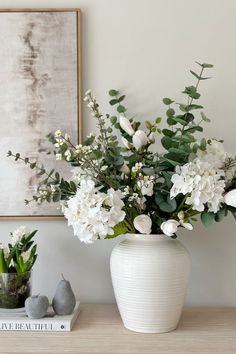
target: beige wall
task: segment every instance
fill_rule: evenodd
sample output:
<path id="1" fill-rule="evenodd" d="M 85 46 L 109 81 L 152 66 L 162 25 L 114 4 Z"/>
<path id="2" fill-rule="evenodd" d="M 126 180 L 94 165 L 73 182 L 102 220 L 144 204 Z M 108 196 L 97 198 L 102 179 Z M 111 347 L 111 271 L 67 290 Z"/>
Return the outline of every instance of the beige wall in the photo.
<path id="1" fill-rule="evenodd" d="M 213 63 L 215 67 L 211 74 L 214 78 L 210 81 L 204 83 L 200 89 L 203 95 L 202 103 L 206 106 L 205 112 L 212 120 L 212 124 L 206 127 L 206 136 L 225 139 L 227 150 L 236 151 L 236 116 L 235 112 L 236 92 L 235 84 L 236 80 L 236 2 L 232 0 L 176 0 L 82 0 L 78 1 L 72 0 L 51 1 L 41 0 L 0 0 L 0 7 L 81 7 L 83 14 L 83 75 L 84 89 L 91 88 L 101 103 L 102 108 L 107 109 L 107 90 L 112 87 L 124 90 L 127 94 L 131 113 L 142 119 L 153 118 L 163 113 L 162 97 L 169 96 L 180 100 L 180 93 L 185 85 L 192 82 L 187 69 L 194 67 L 195 60 Z M 21 223 L 40 230 L 38 235 L 39 249 L 39 259 L 35 268 L 34 281 L 34 291 L 51 296 L 61 272 L 72 281 L 73 286 L 82 301 L 105 302 L 114 301 L 109 274 L 109 254 L 117 240 L 100 242 L 93 245 L 80 244 L 64 221 L 34 221 L 28 222 L 0 221 L 1 239 L 5 239 L 11 230 Z M 193 262 L 192 276 L 187 301 L 189 305 L 236 305 L 236 225 L 231 217 L 207 230 L 199 223 L 192 232 L 184 232 L 180 237 L 192 254 Z M 93 130 L 94 124 L 86 111 L 84 117 L 84 132 L 88 133 Z"/>

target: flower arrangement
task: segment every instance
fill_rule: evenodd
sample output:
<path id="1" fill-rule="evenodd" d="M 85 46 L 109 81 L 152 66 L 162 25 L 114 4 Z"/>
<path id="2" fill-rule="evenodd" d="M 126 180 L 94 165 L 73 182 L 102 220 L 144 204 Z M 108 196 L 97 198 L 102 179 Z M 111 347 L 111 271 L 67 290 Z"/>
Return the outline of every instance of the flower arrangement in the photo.
<path id="1" fill-rule="evenodd" d="M 0 242 L 0 273 L 22 273 L 29 272 L 32 268 L 37 258 L 37 245 L 34 244 L 33 238 L 37 231 L 37 230 L 32 232 L 24 226 L 21 226 L 17 229 L 11 233 L 11 242 L 5 247 Z"/>
<path id="2" fill-rule="evenodd" d="M 48 138 L 54 145 L 54 152 L 56 160 L 64 160 L 73 166 L 71 180 L 66 180 L 53 170 L 48 173 L 44 167 L 26 157 L 21 157 L 20 153 L 13 154 L 10 150 L 7 155 L 23 161 L 33 169 L 42 177 L 37 187 L 37 191 L 30 201 L 26 199 L 26 204 L 32 201 L 39 203 L 48 202 L 59 202 L 69 225 L 73 227 L 74 234 L 82 241 L 88 243 L 98 239 L 112 238 L 125 233 L 162 233 L 175 239 L 179 226 L 192 231 L 192 223 L 198 214 L 206 227 L 214 221 L 219 222 L 230 212 L 236 217 L 236 157 L 225 152 L 222 140 L 200 138 L 204 124 L 210 121 L 203 112 L 203 106 L 197 103 L 200 98 L 199 83 L 210 78 L 202 76 L 205 70 L 212 68 L 212 64 L 198 63 L 201 72 L 190 71 L 196 81 L 194 85 L 185 87 L 182 93 L 187 98 L 184 104 L 165 97 L 163 102 L 166 107 L 166 119 L 164 129 L 160 129 L 161 117 L 157 118 L 153 121 L 146 121 L 144 128 L 134 117 L 130 118 L 124 105 L 125 95 L 114 89 L 109 91 L 111 106 L 116 107 L 116 115 L 103 114 L 96 99 L 90 90 L 86 92 L 84 100 L 97 122 L 98 134 L 91 134 L 85 138 L 83 144 L 74 145 L 69 135 L 58 130 L 53 134 L 49 134 Z M 164 152 L 157 152 L 154 144 L 159 135 Z"/>

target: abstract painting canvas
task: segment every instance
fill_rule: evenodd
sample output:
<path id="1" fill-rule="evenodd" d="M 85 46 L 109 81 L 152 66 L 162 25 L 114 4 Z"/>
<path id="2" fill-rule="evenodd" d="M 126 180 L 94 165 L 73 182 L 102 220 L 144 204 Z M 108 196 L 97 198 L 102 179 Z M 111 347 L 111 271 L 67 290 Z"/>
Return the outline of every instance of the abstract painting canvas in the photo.
<path id="1" fill-rule="evenodd" d="M 6 157 L 8 149 L 20 153 L 24 156 L 28 156 L 38 161 L 39 151 L 41 160 L 42 152 L 45 152 L 42 163 L 49 169 L 55 167 L 55 161 L 46 152 L 50 146 L 45 135 L 58 129 L 68 132 L 74 141 L 78 141 L 81 136 L 80 64 L 79 9 L 70 9 L 66 10 L 25 10 L 0 11 L 0 41 L 1 45 L 0 60 L 0 175 L 1 196 L 0 201 L 0 216 L 4 217 L 23 216 L 53 216 L 60 215 L 60 211 L 54 205 L 49 203 L 41 206 L 34 203 L 26 207 L 23 201 L 33 195 L 37 177 L 32 177 L 32 171 L 22 163 Z M 66 164 L 61 163 L 60 170 L 66 173 Z"/>

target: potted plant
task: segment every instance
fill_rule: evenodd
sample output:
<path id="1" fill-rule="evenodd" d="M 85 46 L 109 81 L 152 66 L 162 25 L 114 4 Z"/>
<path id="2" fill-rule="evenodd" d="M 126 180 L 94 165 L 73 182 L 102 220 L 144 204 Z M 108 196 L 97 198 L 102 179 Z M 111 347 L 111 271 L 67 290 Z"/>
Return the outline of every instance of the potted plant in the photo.
<path id="1" fill-rule="evenodd" d="M 22 225 L 11 234 L 11 240 L 7 247 L 5 247 L 0 243 L 0 308 L 10 309 L 23 308 L 26 298 L 30 296 L 31 290 L 31 270 L 36 260 L 37 256 L 36 252 L 38 247 L 34 243 L 33 238 L 37 231 L 37 230 L 32 232 L 28 230 Z"/>
<path id="2" fill-rule="evenodd" d="M 98 133 L 87 136 L 82 144 L 77 145 L 72 142 L 69 135 L 58 130 L 53 134 L 49 134 L 49 139 L 54 145 L 54 152 L 56 160 L 65 160 L 74 167 L 71 179 L 66 180 L 53 170 L 48 173 L 43 166 L 39 166 L 36 162 L 9 151 L 8 155 L 23 161 L 43 177 L 32 200 L 38 203 L 49 202 L 60 202 L 64 214 L 75 235 L 83 242 L 90 243 L 96 240 L 113 238 L 123 234 L 127 236 L 114 248 L 111 257 L 111 274 L 117 303 L 125 326 L 132 330 L 143 332 L 164 332 L 172 330 L 177 326 L 182 310 L 190 269 L 190 259 L 187 249 L 176 239 L 178 228 L 191 230 L 198 214 L 205 226 L 221 221 L 230 211 L 236 217 L 236 157 L 225 152 L 222 141 L 201 137 L 204 123 L 210 122 L 203 111 L 203 106 L 198 103 L 200 98 L 199 83 L 209 78 L 203 76 L 204 70 L 211 68 L 212 64 L 198 63 L 200 69 L 199 73 L 190 71 L 196 81 L 194 85 L 185 87 L 183 94 L 187 100 L 184 104 L 165 97 L 162 101 L 166 107 L 166 119 L 164 129 L 160 129 L 161 117 L 146 122 L 144 127 L 134 117 L 130 118 L 124 105 L 125 96 L 113 89 L 109 91 L 111 106 L 116 107 L 116 115 L 103 114 L 95 97 L 87 90 L 84 99 L 97 123 Z M 154 145 L 158 135 L 163 149 L 157 149 Z"/>

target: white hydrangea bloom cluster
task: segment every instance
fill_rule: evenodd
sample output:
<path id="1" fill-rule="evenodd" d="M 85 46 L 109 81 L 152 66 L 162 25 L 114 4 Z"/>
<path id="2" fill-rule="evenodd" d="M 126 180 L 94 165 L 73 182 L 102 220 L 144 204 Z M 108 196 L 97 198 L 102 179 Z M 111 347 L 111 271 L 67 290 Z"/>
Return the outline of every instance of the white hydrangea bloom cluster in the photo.
<path id="1" fill-rule="evenodd" d="M 208 210 L 215 213 L 219 210 L 224 199 L 223 194 L 225 190 L 225 172 L 223 169 L 227 156 L 222 143 L 213 140 L 207 147 L 206 151 L 199 151 L 196 158 L 192 161 L 182 166 L 177 166 L 176 171 L 171 180 L 173 183 L 170 193 L 170 197 L 173 198 L 180 193 L 184 195 L 189 194 L 186 200 L 186 204 L 192 205 L 193 209 L 200 212 L 204 211 L 205 206 L 207 206 Z"/>
<path id="2" fill-rule="evenodd" d="M 205 151 L 199 150 L 197 152 L 197 156 L 202 162 L 206 162 L 210 164 L 212 168 L 219 169 L 223 167 L 228 156 L 229 156 L 225 151 L 223 144 L 220 142 L 215 140 L 211 140 L 211 142 L 207 144 L 206 150 Z"/>
<path id="3" fill-rule="evenodd" d="M 113 227 L 120 222 L 124 220 L 125 216 L 125 212 L 121 209 L 125 206 L 122 200 L 122 193 L 111 188 L 105 193 L 100 192 L 99 189 L 95 185 L 94 181 L 89 178 L 82 179 L 79 187 L 78 187 L 76 195 L 72 197 L 68 200 L 67 205 L 64 209 L 64 214 L 68 221 L 68 225 L 72 226 L 75 235 L 83 242 L 90 243 L 99 238 L 103 238 L 107 235 L 114 235 Z"/>

